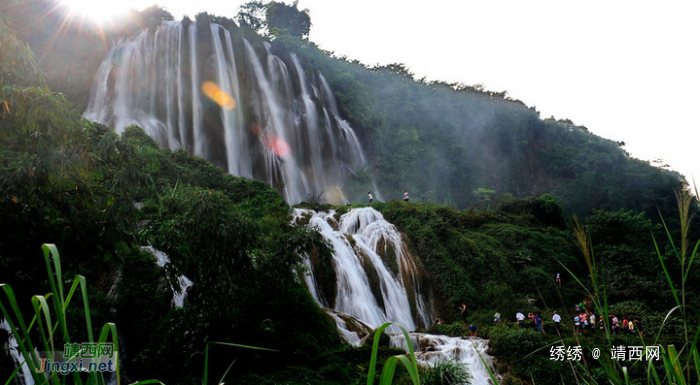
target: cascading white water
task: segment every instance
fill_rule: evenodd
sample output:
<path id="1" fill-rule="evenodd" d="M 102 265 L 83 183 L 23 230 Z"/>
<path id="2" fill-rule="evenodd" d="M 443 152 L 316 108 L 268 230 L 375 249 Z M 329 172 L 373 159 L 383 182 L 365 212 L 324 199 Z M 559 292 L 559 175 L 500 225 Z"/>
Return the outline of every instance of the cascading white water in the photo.
<path id="1" fill-rule="evenodd" d="M 178 275 L 178 282 L 180 289 L 179 291 L 170 283 L 171 288 L 173 292 L 173 297 L 172 302 L 173 306 L 178 307 L 178 308 L 183 306 L 187 295 L 187 291 L 194 283 L 184 275 Z M 150 246 L 142 246 L 141 249 L 153 255 L 158 266 L 164 268 L 170 264 L 170 259 L 165 253 Z"/>
<path id="2" fill-rule="evenodd" d="M 221 108 L 221 116 L 223 124 L 228 169 L 230 173 L 240 176 L 252 177 L 252 168 L 249 157 L 239 156 L 245 153 L 245 144 L 243 140 L 243 130 L 241 108 Z M 229 31 L 216 24 L 210 26 L 213 41 L 216 70 L 216 76 L 218 87 L 232 97 L 234 101 L 239 100 L 239 87 L 232 42 Z M 219 32 L 224 31 L 226 44 L 225 48 Z"/>
<path id="3" fill-rule="evenodd" d="M 0 323 L 0 330 L 5 330 L 9 334 L 9 338 L 7 342 L 7 347 L 11 357 L 16 365 L 22 364 L 18 376 L 21 384 L 28 385 L 34 385 L 34 380 L 31 375 L 29 367 L 26 362 L 25 359 L 19 350 L 19 345 L 13 333 L 9 324 L 5 318 Z"/>
<path id="4" fill-rule="evenodd" d="M 230 174 L 263 180 L 280 189 L 288 203 L 298 203 L 310 195 L 333 191 L 333 203 L 344 203 L 342 189 L 347 180 L 366 164 L 366 159 L 356 134 L 348 122 L 342 119 L 328 83 L 320 74 L 305 69 L 301 59 L 294 54 L 288 61 L 292 76 L 284 59 L 273 54 L 269 43 L 262 50 L 243 39 L 235 40 L 229 31 L 214 23 L 205 30 L 192 22 L 165 21 L 154 31 L 145 30 L 135 36 L 117 40 L 97 72 L 84 118 L 114 127 L 119 134 L 129 125 L 139 125 L 163 147 L 174 149 L 181 147 L 226 169 Z M 222 105 L 219 98 L 224 95 L 234 102 Z M 214 84 L 214 96 L 204 87 Z M 375 197 L 382 198 L 374 185 Z"/>
<path id="5" fill-rule="evenodd" d="M 328 298 L 317 275 L 322 268 L 308 256 L 303 262 L 306 269 L 304 280 L 312 296 L 334 320 L 343 339 L 350 344 L 357 345 L 374 329 L 387 322 L 397 323 L 410 330 L 430 325 L 432 306 L 429 289 L 422 284 L 425 272 L 421 269 L 403 241 L 401 233 L 378 212 L 370 207 L 352 209 L 338 218 L 335 211 L 319 212 L 303 209 L 295 209 L 293 222 L 306 224 L 317 229 L 332 246 L 334 250 L 332 261 L 336 282 L 335 298 Z M 479 353 L 491 368 L 492 358 L 486 352 L 488 341 L 478 338 L 464 338 L 431 335 L 414 332 L 410 334 L 418 362 L 424 365 L 434 365 L 439 361 L 454 360 L 467 366 L 474 379 L 472 384 L 483 385 L 490 384 L 488 371 L 481 361 Z M 390 329 L 391 345 L 408 349 L 404 337 L 396 328 Z"/>
<path id="6" fill-rule="evenodd" d="M 386 322 L 398 323 L 411 330 L 429 325 L 431 311 L 425 290 L 420 284 L 420 273 L 415 261 L 408 251 L 396 227 L 386 221 L 379 212 L 371 208 L 359 208 L 342 215 L 337 222 L 334 216 L 335 212 L 317 212 L 301 209 L 295 209 L 296 220 L 303 220 L 305 216 L 309 217 L 309 225 L 315 227 L 334 247 L 333 261 L 337 282 L 337 291 L 334 299 L 323 298 L 317 290 L 313 267 L 309 261 L 305 262 L 310 267 L 309 274 L 305 276 L 307 286 L 312 287 L 311 292 L 320 305 L 356 317 L 374 329 Z"/>
<path id="7" fill-rule="evenodd" d="M 415 352 L 416 362 L 428 366 L 433 366 L 438 363 L 451 360 L 466 365 L 473 378 L 471 382 L 472 385 L 493 385 L 488 371 L 495 372 L 493 365 L 493 357 L 487 355 L 488 341 L 480 338 L 465 338 L 417 333 L 409 333 Z M 409 350 L 403 334 L 391 334 L 390 339 L 391 346 Z"/>

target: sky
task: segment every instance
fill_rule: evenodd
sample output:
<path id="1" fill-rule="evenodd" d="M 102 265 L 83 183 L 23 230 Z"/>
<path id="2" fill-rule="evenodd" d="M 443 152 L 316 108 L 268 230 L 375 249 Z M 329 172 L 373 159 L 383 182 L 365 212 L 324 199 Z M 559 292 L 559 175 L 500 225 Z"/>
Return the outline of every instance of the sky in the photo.
<path id="1" fill-rule="evenodd" d="M 700 108 L 700 0 L 637 1 L 505 0 L 299 0 L 298 9 L 308 9 L 312 24 L 309 39 L 323 49 L 370 66 L 403 63 L 418 78 L 483 86 L 490 91 L 507 91 L 507 95 L 539 110 L 541 118 L 569 119 L 601 137 L 625 143 L 624 149 L 634 157 L 649 161 L 659 160 L 685 175 L 692 184 L 691 174 L 700 179 L 700 160 L 695 151 L 700 141 L 700 121 L 695 117 Z M 241 0 L 161 0 L 162 5 L 178 19 L 185 15 L 193 16 L 202 11 L 235 19 Z M 90 6 L 96 16 L 129 8 L 141 9 L 153 4 L 154 0 L 99 1 L 95 0 L 65 0 L 85 9 Z"/>

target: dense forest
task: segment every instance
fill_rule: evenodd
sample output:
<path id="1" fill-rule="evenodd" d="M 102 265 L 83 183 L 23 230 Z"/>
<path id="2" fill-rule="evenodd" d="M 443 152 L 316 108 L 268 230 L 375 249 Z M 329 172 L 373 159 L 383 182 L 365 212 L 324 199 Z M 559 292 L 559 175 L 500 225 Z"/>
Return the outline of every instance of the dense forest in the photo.
<path id="1" fill-rule="evenodd" d="M 314 228 L 292 223 L 292 209 L 275 188 L 259 181 L 232 176 L 192 154 L 191 149 L 163 150 L 140 127 L 131 126 L 118 136 L 113 128 L 82 119 L 95 73 L 113 39 L 155 26 L 173 17 L 157 6 L 132 14 L 120 24 L 104 29 L 88 23 L 65 22 L 65 14 L 49 0 L 4 0 L 0 12 L 0 237 L 0 283 L 13 287 L 21 311 L 29 319 L 35 312 L 30 297 L 50 290 L 40 246 L 53 242 L 60 251 L 64 277 L 85 276 L 93 325 L 116 322 L 123 362 L 122 382 L 156 378 L 166 383 L 201 383 L 206 345 L 215 341 L 276 349 L 275 353 L 218 346 L 212 349 L 209 365 L 213 377 L 249 384 L 346 384 L 366 381 L 370 347 L 343 345 L 332 321 L 314 302 L 299 277 L 301 256 L 310 254 L 327 261 L 333 251 Z M 417 80 L 403 64 L 373 67 L 322 51 L 307 39 L 311 24 L 307 14 L 285 4 L 252 2 L 243 7 L 235 19 L 199 13 L 195 23 L 215 23 L 258 44 L 269 43 L 273 52 L 288 63 L 293 52 L 310 70 L 323 74 L 333 90 L 343 117 L 354 127 L 369 159 L 366 167 L 355 174 L 344 189 L 353 204 L 336 208 L 324 203 L 313 190 L 302 207 L 343 212 L 362 206 L 369 181 L 375 179 L 384 200 L 372 205 L 404 234 L 410 249 L 428 271 L 437 295 L 436 314 L 450 322 L 427 331 L 458 336 L 469 332 L 462 326 L 457 305 L 465 303 L 482 336 L 489 338 L 504 383 L 571 383 L 581 379 L 594 383 L 625 383 L 622 367 L 612 362 L 576 368 L 550 359 L 548 346 L 558 341 L 590 348 L 642 344 L 638 336 L 577 336 L 566 321 L 562 339 L 549 329 L 547 335 L 513 325 L 516 311 L 539 311 L 547 321 L 556 309 L 562 314 L 580 302 L 604 304 L 607 313 L 642 317 L 649 345 L 675 344 L 684 360 L 690 361 L 697 341 L 698 317 L 695 313 L 668 312 L 680 303 L 698 305 L 700 274 L 693 264 L 698 228 L 685 214 L 697 208 L 682 176 L 628 156 L 622 144 L 601 138 L 567 120 L 542 119 L 537 111 L 503 93 L 472 86 Z M 184 307 L 172 307 L 172 277 L 185 273 L 194 283 Z M 78 305 L 67 312 L 71 340 L 86 340 L 83 309 Z M 162 269 L 143 247 L 149 245 L 168 253 L 172 264 Z M 0 381 L 6 381 L 14 365 L 5 351 L 0 352 Z M 645 384 L 647 366 L 637 365 L 623 371 Z M 697 366 L 684 366 L 689 382 L 697 381 Z M 493 324 L 493 312 L 500 311 L 509 322 Z M 411 203 L 399 202 L 403 189 L 411 191 Z M 383 346 L 381 359 L 401 352 Z M 559 272 L 564 277 L 561 287 L 552 278 Z M 539 300 L 533 308 L 525 300 L 531 295 Z M 10 299 L 3 295 L 0 302 L 8 310 Z M 0 347 L 7 338 L 0 332 Z M 404 372 L 398 381 L 409 381 Z"/>

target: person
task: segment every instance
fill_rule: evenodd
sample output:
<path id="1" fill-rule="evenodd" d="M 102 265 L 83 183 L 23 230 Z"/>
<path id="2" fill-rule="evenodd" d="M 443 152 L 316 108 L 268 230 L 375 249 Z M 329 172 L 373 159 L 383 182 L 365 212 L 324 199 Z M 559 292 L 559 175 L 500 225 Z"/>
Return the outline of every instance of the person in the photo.
<path id="1" fill-rule="evenodd" d="M 538 312 L 535 314 L 535 318 L 534 320 L 536 324 L 536 329 L 538 333 L 542 333 L 543 332 L 542 325 L 543 324 L 540 312 Z"/>
<path id="2" fill-rule="evenodd" d="M 619 334 L 618 325 L 619 325 L 619 321 L 617 317 L 613 314 L 612 317 L 612 327 L 611 325 L 612 330 L 612 334 Z"/>
<path id="3" fill-rule="evenodd" d="M 576 334 L 580 335 L 581 333 L 580 327 L 581 329 L 580 319 L 578 315 L 575 315 L 574 319 L 574 323 Z"/>
<path id="4" fill-rule="evenodd" d="M 516 314 L 516 324 L 519 326 L 523 326 L 525 317 L 523 313 L 519 311 Z"/>
<path id="5" fill-rule="evenodd" d="M 475 325 L 471 324 L 469 325 L 470 335 L 470 336 L 477 337 L 477 332 L 478 334 L 477 327 Z"/>
<path id="6" fill-rule="evenodd" d="M 554 311 L 554 313 L 552 317 L 552 322 L 553 320 L 555 330 L 558 335 L 561 331 L 560 327 L 561 317 L 557 312 L 558 311 Z"/>
<path id="7" fill-rule="evenodd" d="M 536 327 L 536 317 L 535 313 L 531 312 L 529 312 L 528 317 L 531 321 L 529 324 L 529 327 Z"/>
<path id="8" fill-rule="evenodd" d="M 529 295 L 525 298 L 527 298 L 527 302 L 530 307 L 534 306 L 534 304 L 537 300 L 533 298 L 529 297 Z"/>
<path id="9" fill-rule="evenodd" d="M 556 273 L 555 279 L 556 285 L 557 283 L 560 288 L 561 286 L 561 284 L 560 273 Z"/>
<path id="10" fill-rule="evenodd" d="M 588 324 L 587 314 L 584 312 L 582 312 L 579 317 L 581 324 L 581 329 L 584 333 L 587 328 Z"/>
<path id="11" fill-rule="evenodd" d="M 406 189 L 405 191 L 404 189 L 403 194 L 403 199 L 405 202 L 409 202 L 409 195 Z"/>
<path id="12" fill-rule="evenodd" d="M 635 324 L 633 320 L 629 320 L 631 321 L 628 321 L 628 325 L 629 333 L 632 335 L 636 334 L 635 333 Z"/>
<path id="13" fill-rule="evenodd" d="M 499 323 L 501 320 L 501 315 L 499 311 L 495 311 L 497 312 L 494 315 L 494 322 Z"/>
<path id="14" fill-rule="evenodd" d="M 596 328 L 596 318 L 594 314 L 592 312 L 589 317 L 589 321 L 591 326 L 591 331 L 594 332 L 595 332 Z"/>
<path id="15" fill-rule="evenodd" d="M 368 194 L 369 204 L 371 205 L 373 201 L 373 197 L 371 193 L 372 192 L 368 192 Z"/>
<path id="16" fill-rule="evenodd" d="M 465 303 L 462 303 L 459 308 L 464 324 L 465 326 L 467 322 L 467 308 Z"/>

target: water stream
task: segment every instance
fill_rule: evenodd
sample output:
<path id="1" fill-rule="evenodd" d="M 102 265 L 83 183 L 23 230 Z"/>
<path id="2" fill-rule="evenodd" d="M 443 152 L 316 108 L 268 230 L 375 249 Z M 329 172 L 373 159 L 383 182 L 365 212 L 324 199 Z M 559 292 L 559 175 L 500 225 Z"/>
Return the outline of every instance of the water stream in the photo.
<path id="1" fill-rule="evenodd" d="M 7 347 L 11 357 L 16 366 L 22 364 L 17 376 L 22 384 L 27 385 L 34 385 L 34 380 L 31 375 L 29 367 L 19 349 L 19 345 L 15 337 L 7 320 L 3 319 L 0 323 L 0 330 L 4 330 L 9 334 L 9 338 L 7 342 Z"/>
<path id="2" fill-rule="evenodd" d="M 173 297 L 172 302 L 173 306 L 178 307 L 178 308 L 183 306 L 187 295 L 187 291 L 194 283 L 184 275 L 179 275 L 177 276 L 179 291 L 170 281 L 170 286 L 173 293 Z M 170 259 L 165 253 L 150 246 L 142 246 L 141 249 L 150 253 L 156 260 L 156 262 L 159 267 L 167 269 L 170 264 Z"/>
<path id="3" fill-rule="evenodd" d="M 334 210 L 319 212 L 303 209 L 294 209 L 294 223 L 305 223 L 317 229 L 334 248 L 332 263 L 336 279 L 336 289 L 330 293 L 319 275 L 323 269 L 322 262 L 308 257 L 304 262 L 307 271 L 304 280 L 311 294 L 335 321 L 342 338 L 347 342 L 357 346 L 376 328 L 387 322 L 397 323 L 409 330 L 428 327 L 433 313 L 433 300 L 427 277 L 417 258 L 412 255 L 401 234 L 395 226 L 384 219 L 381 213 L 370 207 L 352 209 L 340 216 Z M 442 336 L 411 332 L 410 335 L 419 364 L 430 366 L 445 360 L 454 360 L 467 366 L 474 379 L 471 383 L 481 385 L 491 384 L 486 364 L 493 370 L 492 359 L 486 352 L 489 341 L 479 338 L 466 338 Z M 408 349 L 404 336 L 396 327 L 389 327 L 392 346 Z"/>

